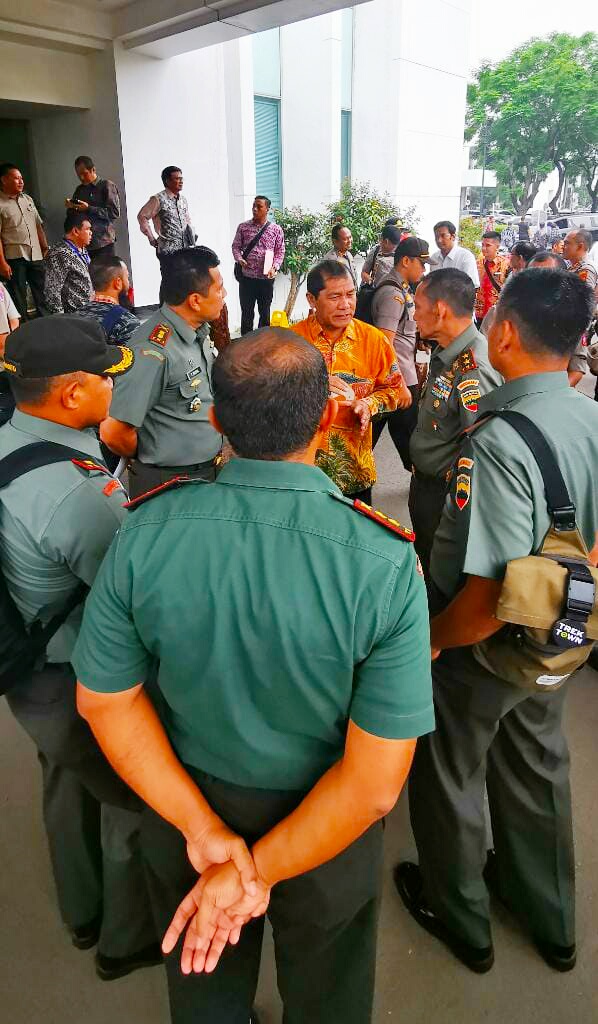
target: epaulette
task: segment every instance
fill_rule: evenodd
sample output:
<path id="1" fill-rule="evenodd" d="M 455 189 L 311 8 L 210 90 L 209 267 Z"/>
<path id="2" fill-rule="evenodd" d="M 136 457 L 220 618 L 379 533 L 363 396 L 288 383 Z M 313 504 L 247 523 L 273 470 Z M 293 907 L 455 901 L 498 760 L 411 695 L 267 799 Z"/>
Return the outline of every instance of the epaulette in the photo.
<path id="1" fill-rule="evenodd" d="M 186 484 L 205 483 L 210 482 L 200 478 L 193 478 L 183 475 L 179 475 L 140 495 L 124 504 L 123 507 L 129 511 L 134 511 L 143 504 L 152 499 L 168 491 L 176 489 Z"/>
<path id="2" fill-rule="evenodd" d="M 100 472 L 107 475 L 112 476 L 107 467 L 90 458 L 88 459 L 80 459 L 74 458 L 70 461 L 80 469 L 86 472 Z"/>
<path id="3" fill-rule="evenodd" d="M 172 332 L 171 327 L 165 323 L 159 323 L 154 328 L 149 336 L 148 340 L 154 343 L 164 348 Z"/>
<path id="4" fill-rule="evenodd" d="M 460 355 L 457 360 L 459 368 L 461 372 L 469 372 L 469 371 L 477 368 L 477 363 L 472 349 L 468 346 Z"/>
<path id="5" fill-rule="evenodd" d="M 415 535 L 414 531 L 404 526 L 397 521 L 387 516 L 359 499 L 352 499 L 341 494 L 329 491 L 330 496 L 343 503 L 349 506 L 362 515 L 376 522 L 380 525 L 385 527 L 406 541 L 411 542 L 415 541 Z"/>

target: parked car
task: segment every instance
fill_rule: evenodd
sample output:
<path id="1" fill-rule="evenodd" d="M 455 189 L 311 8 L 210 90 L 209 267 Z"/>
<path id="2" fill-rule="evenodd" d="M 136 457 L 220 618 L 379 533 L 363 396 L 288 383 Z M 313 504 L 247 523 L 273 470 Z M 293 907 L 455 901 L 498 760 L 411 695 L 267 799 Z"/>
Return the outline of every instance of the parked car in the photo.
<path id="1" fill-rule="evenodd" d="M 551 218 L 560 232 L 561 237 L 565 237 L 569 231 L 582 228 L 590 232 L 594 242 L 598 241 L 598 213 L 571 213 L 565 214 L 561 213 L 555 218 Z"/>

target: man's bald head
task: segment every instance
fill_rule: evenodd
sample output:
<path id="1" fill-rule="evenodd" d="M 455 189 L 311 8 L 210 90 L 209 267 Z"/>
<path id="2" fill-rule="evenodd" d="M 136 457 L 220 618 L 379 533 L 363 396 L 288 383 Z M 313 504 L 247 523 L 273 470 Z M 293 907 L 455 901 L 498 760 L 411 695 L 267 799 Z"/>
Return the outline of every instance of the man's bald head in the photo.
<path id="1" fill-rule="evenodd" d="M 324 360 L 316 348 L 285 328 L 263 328 L 231 343 L 217 358 L 212 373 L 215 415 L 238 456 L 245 458 L 267 460 L 280 460 L 304 451 L 315 435 L 329 396 L 329 380 Z"/>

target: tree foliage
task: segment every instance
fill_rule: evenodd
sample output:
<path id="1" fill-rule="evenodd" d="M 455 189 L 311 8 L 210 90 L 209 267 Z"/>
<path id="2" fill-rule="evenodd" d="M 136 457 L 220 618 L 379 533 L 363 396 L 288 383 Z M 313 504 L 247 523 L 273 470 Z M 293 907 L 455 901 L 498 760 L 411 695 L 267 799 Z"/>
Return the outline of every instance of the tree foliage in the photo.
<path id="1" fill-rule="evenodd" d="M 500 62 L 482 65 L 468 91 L 466 138 L 473 139 L 485 128 L 487 140 L 487 165 L 495 170 L 499 184 L 506 189 L 518 214 L 523 215 L 532 207 L 541 183 L 554 168 L 558 169 L 561 188 L 566 174 L 573 175 L 582 174 L 589 190 L 596 186 L 598 123 L 598 36 L 590 32 L 578 37 L 556 32 L 545 39 L 532 39 Z"/>
<path id="2" fill-rule="evenodd" d="M 290 276 L 291 285 L 285 308 L 287 315 L 291 315 L 299 289 L 311 267 L 317 262 L 330 246 L 327 217 L 324 212 L 314 213 L 304 210 L 300 205 L 290 208 L 278 209 L 274 211 L 274 220 L 282 227 L 285 238 L 285 257 L 281 267 L 282 272 Z"/>
<path id="3" fill-rule="evenodd" d="M 481 219 L 477 220 L 471 217 L 465 217 L 460 220 L 459 229 L 459 244 L 465 248 L 469 249 L 477 258 L 480 254 L 481 248 L 481 239 L 483 231 L 483 225 Z"/>
<path id="4" fill-rule="evenodd" d="M 367 183 L 354 183 L 346 180 L 342 183 L 340 199 L 330 204 L 327 208 L 330 226 L 335 223 L 341 223 L 350 228 L 353 238 L 353 254 L 365 256 L 378 240 L 381 229 L 388 218 L 395 216 L 401 219 L 406 228 L 413 228 L 418 221 L 415 207 L 411 206 L 402 211 L 388 194 L 380 194 Z"/>

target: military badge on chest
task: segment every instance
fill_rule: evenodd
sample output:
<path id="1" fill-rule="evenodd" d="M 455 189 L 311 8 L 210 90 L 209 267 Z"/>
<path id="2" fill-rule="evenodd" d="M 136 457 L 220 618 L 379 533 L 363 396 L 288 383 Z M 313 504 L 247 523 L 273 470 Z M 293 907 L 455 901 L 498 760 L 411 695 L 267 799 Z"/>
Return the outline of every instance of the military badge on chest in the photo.
<path id="1" fill-rule="evenodd" d="M 433 400 L 433 405 L 434 409 L 440 408 L 441 402 L 448 402 L 453 388 L 453 373 L 443 374 L 436 377 L 430 385 L 430 393 Z"/>

